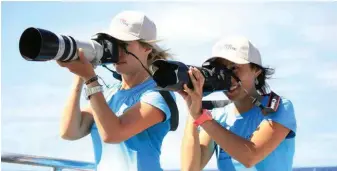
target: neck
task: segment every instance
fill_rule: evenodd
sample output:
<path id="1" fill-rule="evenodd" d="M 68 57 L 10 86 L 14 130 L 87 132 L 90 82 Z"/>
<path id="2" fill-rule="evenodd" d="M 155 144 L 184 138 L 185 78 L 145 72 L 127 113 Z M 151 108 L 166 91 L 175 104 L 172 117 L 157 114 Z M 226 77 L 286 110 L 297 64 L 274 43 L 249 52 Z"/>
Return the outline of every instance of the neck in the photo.
<path id="1" fill-rule="evenodd" d="M 129 89 L 136 86 L 136 85 L 140 84 L 144 82 L 150 77 L 148 73 L 145 70 L 144 72 L 140 72 L 130 75 L 122 75 L 122 84 L 121 89 Z"/>
<path id="2" fill-rule="evenodd" d="M 258 94 L 257 90 L 253 91 L 253 93 L 247 94 L 246 97 L 240 100 L 234 102 L 235 105 L 238 113 L 244 113 L 248 111 L 252 108 L 254 107 L 253 100 L 251 96 L 253 96 L 253 97 L 258 99 L 260 101 L 262 100 L 262 96 Z"/>

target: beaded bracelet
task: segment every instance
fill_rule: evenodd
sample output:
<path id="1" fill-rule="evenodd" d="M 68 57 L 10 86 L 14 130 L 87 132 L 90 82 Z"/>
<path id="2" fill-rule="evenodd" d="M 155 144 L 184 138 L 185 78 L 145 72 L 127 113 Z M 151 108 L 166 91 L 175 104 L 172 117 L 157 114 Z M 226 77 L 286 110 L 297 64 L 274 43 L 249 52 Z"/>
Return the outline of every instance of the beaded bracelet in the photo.
<path id="1" fill-rule="evenodd" d="M 88 80 L 86 81 L 85 82 L 86 86 L 87 85 L 98 80 L 98 76 L 96 75 L 94 76 Z"/>

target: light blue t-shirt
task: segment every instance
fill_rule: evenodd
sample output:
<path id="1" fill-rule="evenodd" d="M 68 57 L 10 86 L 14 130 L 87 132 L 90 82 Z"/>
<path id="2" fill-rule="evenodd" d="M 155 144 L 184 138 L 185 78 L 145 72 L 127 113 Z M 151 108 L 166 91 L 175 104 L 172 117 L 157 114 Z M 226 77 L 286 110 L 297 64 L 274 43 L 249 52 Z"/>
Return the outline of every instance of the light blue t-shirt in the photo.
<path id="1" fill-rule="evenodd" d="M 160 161 L 161 147 L 163 139 L 170 129 L 170 120 L 171 114 L 169 108 L 164 99 L 159 92 L 154 89 L 156 85 L 153 79 L 149 79 L 143 83 L 127 90 L 119 90 L 121 84 L 117 84 L 107 90 L 104 95 L 110 108 L 118 116 L 122 115 L 125 111 L 137 103 L 141 102 L 149 104 L 163 111 L 165 115 L 165 120 L 143 131 L 123 142 L 118 144 L 112 144 L 103 142 L 100 137 L 95 123 L 92 125 L 91 134 L 94 147 L 95 157 L 95 162 L 97 166 L 97 170 L 102 171 L 119 170 L 132 171 L 136 170 L 141 171 L 161 171 Z M 175 100 L 174 93 L 170 92 L 174 99 Z"/>
<path id="2" fill-rule="evenodd" d="M 261 112 L 260 108 L 254 107 L 250 110 L 245 113 L 241 114 L 237 114 L 233 113 L 234 104 L 232 103 L 223 108 L 217 108 L 212 110 L 212 115 L 216 121 L 222 125 L 223 127 L 240 136 L 246 139 L 250 139 L 251 135 L 261 123 L 267 121 L 273 121 L 278 123 L 282 125 L 291 130 L 287 137 L 282 141 L 278 147 L 263 160 L 251 168 L 247 168 L 242 164 L 230 156 L 218 145 L 216 145 L 216 149 L 217 164 L 220 171 L 292 171 L 293 158 L 295 149 L 296 121 L 294 113 L 293 105 L 288 99 L 282 98 L 277 112 L 264 116 Z M 268 96 L 265 96 L 262 101 L 262 104 L 266 105 L 268 100 Z"/>

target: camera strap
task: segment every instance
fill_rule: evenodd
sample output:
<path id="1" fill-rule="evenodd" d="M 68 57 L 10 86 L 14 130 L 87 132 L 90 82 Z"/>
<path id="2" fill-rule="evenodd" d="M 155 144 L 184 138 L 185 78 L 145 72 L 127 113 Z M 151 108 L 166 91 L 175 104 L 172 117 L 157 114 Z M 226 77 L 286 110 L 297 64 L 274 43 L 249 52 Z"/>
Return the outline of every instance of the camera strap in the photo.
<path id="1" fill-rule="evenodd" d="M 279 95 L 272 91 L 270 91 L 272 92 L 263 96 L 269 96 L 267 105 L 265 106 L 256 98 L 254 98 L 252 103 L 256 106 L 259 107 L 264 115 L 268 115 L 268 114 L 276 112 L 278 109 L 281 99 Z M 231 103 L 233 101 L 227 100 L 217 100 L 213 101 L 202 101 L 202 108 L 210 110 L 214 108 L 220 108 L 225 106 Z"/>
<path id="2" fill-rule="evenodd" d="M 175 131 L 177 128 L 179 124 L 179 112 L 176 104 L 173 98 L 169 92 L 167 91 L 159 91 L 159 92 L 163 97 L 169 108 L 171 114 L 170 123 L 170 131 Z"/>
<path id="3" fill-rule="evenodd" d="M 168 106 L 171 114 L 170 123 L 170 131 L 175 131 L 177 128 L 179 124 L 179 113 L 177 105 L 170 93 L 167 91 L 159 91 L 160 95 L 161 94 Z M 122 78 L 120 74 L 110 69 L 105 65 L 101 65 L 113 73 L 113 77 L 118 80 L 122 82 Z M 149 74 L 152 78 L 152 74 L 151 73 L 134 54 L 126 50 L 126 48 L 124 48 L 124 49 L 126 53 L 131 55 L 137 59 L 140 62 L 143 67 Z"/>
<path id="4" fill-rule="evenodd" d="M 273 113 L 277 111 L 281 100 L 281 97 L 277 94 L 275 92 L 271 91 L 269 94 L 265 94 L 270 97 L 268 97 L 268 102 L 266 106 L 263 106 L 259 101 L 255 99 L 255 101 L 253 101 L 253 104 L 259 107 L 260 107 L 261 110 L 264 115 L 269 115 L 267 114 Z"/>
<path id="5" fill-rule="evenodd" d="M 120 74 L 115 71 L 110 69 L 104 64 L 102 66 L 108 70 L 113 73 L 113 77 L 118 80 L 121 81 L 122 81 L 122 78 Z"/>

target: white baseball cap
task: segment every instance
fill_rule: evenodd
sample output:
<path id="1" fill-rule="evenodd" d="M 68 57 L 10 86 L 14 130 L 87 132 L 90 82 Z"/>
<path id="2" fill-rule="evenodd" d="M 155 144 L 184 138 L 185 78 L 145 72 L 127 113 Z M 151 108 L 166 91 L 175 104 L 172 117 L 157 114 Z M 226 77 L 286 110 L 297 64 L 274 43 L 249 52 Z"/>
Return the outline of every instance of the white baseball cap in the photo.
<path id="1" fill-rule="evenodd" d="M 215 58 L 223 58 L 237 64 L 244 64 L 253 63 L 262 66 L 261 56 L 259 50 L 246 38 L 242 36 L 231 36 L 233 37 L 224 38 L 220 40 L 213 46 L 212 51 L 212 57 L 206 61 L 209 61 Z"/>
<path id="2" fill-rule="evenodd" d="M 139 40 L 141 39 L 149 43 L 154 42 L 157 40 L 157 33 L 156 26 L 153 21 L 148 18 L 144 13 L 136 11 L 125 11 L 118 13 L 111 21 L 108 33 L 115 38 L 124 41 L 130 41 Z"/>

